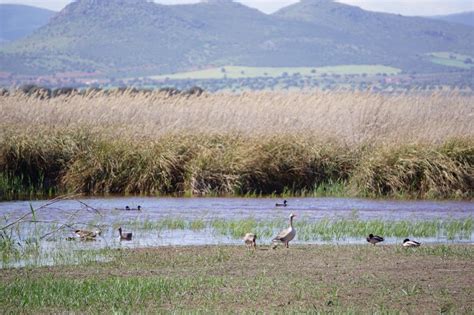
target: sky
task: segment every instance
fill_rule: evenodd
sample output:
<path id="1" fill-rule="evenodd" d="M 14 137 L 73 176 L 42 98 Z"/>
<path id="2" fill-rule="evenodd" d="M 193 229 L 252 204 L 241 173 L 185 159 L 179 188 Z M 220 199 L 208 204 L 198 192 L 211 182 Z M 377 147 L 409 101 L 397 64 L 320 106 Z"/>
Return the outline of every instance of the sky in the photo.
<path id="1" fill-rule="evenodd" d="M 418 15 L 422 16 L 437 15 L 442 15 L 468 11 L 474 11 L 474 0 L 337 0 L 340 2 L 358 6 L 368 10 L 383 12 L 397 13 L 404 15 Z M 235 0 L 251 7 L 256 8 L 266 13 L 271 13 L 287 5 L 298 2 L 298 0 Z M 0 0 L 0 3 L 6 3 L 23 4 L 46 8 L 58 11 L 73 0 Z M 155 0 L 155 2 L 166 4 L 178 4 L 200 2 L 197 0 Z"/>

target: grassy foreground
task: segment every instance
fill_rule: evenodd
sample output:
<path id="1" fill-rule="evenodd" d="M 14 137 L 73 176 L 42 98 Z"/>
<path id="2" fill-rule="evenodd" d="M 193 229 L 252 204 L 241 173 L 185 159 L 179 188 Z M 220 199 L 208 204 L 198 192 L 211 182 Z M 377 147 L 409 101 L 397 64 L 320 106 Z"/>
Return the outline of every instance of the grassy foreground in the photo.
<path id="1" fill-rule="evenodd" d="M 258 247 L 256 251 L 248 251 L 242 246 L 171 247 L 131 250 L 116 250 L 111 253 L 112 261 L 104 263 L 91 263 L 75 266 L 61 266 L 44 268 L 0 270 L 0 303 L 4 312 L 56 312 L 75 311 L 96 313 L 101 311 L 138 312 L 177 311 L 252 312 L 258 311 L 277 312 L 335 312 L 366 313 L 371 312 L 392 313 L 471 313 L 474 309 L 473 273 L 474 269 L 474 247 L 470 245 L 447 245 L 427 246 L 416 249 L 404 249 L 398 246 L 367 246 L 294 246 L 289 249 L 270 250 L 266 247 Z"/>

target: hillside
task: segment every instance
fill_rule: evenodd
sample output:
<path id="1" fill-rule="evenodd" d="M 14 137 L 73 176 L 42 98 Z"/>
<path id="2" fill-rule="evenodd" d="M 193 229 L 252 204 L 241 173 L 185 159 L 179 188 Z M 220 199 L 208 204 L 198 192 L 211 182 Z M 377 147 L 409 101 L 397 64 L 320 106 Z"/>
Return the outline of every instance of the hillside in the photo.
<path id="1" fill-rule="evenodd" d="M 441 20 L 454 23 L 467 25 L 473 27 L 474 27 L 474 11 L 469 11 L 471 12 L 466 12 L 454 14 L 438 16 L 433 16 L 432 18 L 434 19 Z"/>
<path id="2" fill-rule="evenodd" d="M 350 47 L 354 50 L 354 54 L 370 54 L 370 59 L 378 63 L 392 65 L 405 69 L 416 66 L 420 61 L 416 55 L 440 50 L 447 51 L 455 51 L 467 53 L 472 53 L 474 34 L 471 29 L 466 27 L 418 17 L 408 17 L 392 14 L 365 11 L 359 8 L 326 0 L 303 0 L 298 3 L 284 8 L 274 13 L 275 16 L 289 20 L 304 21 L 312 24 L 314 28 L 328 27 L 338 30 L 345 34 L 341 41 L 354 44 Z"/>
<path id="3" fill-rule="evenodd" d="M 24 5 L 0 4 L 0 43 L 5 42 L 13 41 L 26 36 L 30 34 L 37 29 L 47 24 L 49 20 L 56 12 L 44 9 Z"/>
<path id="4" fill-rule="evenodd" d="M 155 75 L 232 65 L 259 67 L 314 67 L 344 65 L 384 65 L 411 71 L 429 72 L 443 70 L 447 67 L 432 62 L 425 55 L 439 51 L 451 51 L 467 55 L 474 50 L 474 35 L 470 27 L 434 20 L 371 12 L 355 7 L 324 0 L 306 0 L 269 15 L 229 0 L 217 0 L 195 4 L 166 6 L 142 0 L 79 0 L 69 5 L 32 35 L 0 48 L 0 71 L 16 74 L 40 75 L 62 73 L 90 74 L 107 77 L 129 77 L 145 75 Z"/>

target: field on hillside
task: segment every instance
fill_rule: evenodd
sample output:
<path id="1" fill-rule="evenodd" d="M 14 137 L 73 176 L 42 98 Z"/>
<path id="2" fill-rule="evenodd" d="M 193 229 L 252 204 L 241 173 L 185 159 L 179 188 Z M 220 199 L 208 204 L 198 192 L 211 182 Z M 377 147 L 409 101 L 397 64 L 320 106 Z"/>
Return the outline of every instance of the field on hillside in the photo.
<path id="1" fill-rule="evenodd" d="M 20 92 L 0 97 L 0 186 L 4 196 L 16 196 L 19 192 L 54 194 L 60 192 L 222 195 L 288 194 L 303 195 L 318 193 L 374 197 L 443 198 L 473 198 L 474 138 L 474 97 L 453 93 L 385 95 L 367 92 L 261 93 L 193 95 L 131 90 L 103 91 L 88 90 L 84 92 L 50 98 L 41 94 L 28 96 Z"/>
<path id="2" fill-rule="evenodd" d="M 392 67 L 380 65 L 341 65 L 339 66 L 315 67 L 256 67 L 234 66 L 228 66 L 203 70 L 155 76 L 149 77 L 156 80 L 173 79 L 221 79 L 225 77 L 230 79 L 245 78 L 268 77 L 279 77 L 287 75 L 299 74 L 303 76 L 316 76 L 337 74 L 338 75 L 355 75 L 398 74 L 402 70 Z"/>
<path id="3" fill-rule="evenodd" d="M 281 248 L 273 250 L 264 245 L 249 251 L 243 246 L 169 247 L 128 250 L 119 249 L 97 252 L 98 257 L 106 256 L 106 262 L 90 261 L 79 265 L 0 270 L 0 304 L 7 313 L 111 312 L 127 313 L 171 311 L 214 312 L 315 312 L 362 313 L 472 313 L 474 306 L 473 286 L 474 250 L 471 245 L 446 245 L 424 246 L 414 249 L 397 246 L 292 246 L 288 249 Z M 93 251 L 84 251 L 89 256 Z"/>
<path id="4" fill-rule="evenodd" d="M 466 55 L 449 52 L 436 52 L 428 54 L 428 55 L 431 62 L 447 66 L 465 69 L 469 69 L 474 68 L 474 57 Z"/>

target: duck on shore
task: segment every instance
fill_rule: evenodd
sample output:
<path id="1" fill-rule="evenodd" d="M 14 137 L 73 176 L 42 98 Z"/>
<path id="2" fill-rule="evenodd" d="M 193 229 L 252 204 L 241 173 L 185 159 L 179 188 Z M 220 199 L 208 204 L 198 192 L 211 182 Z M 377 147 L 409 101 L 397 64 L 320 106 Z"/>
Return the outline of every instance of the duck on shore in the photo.
<path id="1" fill-rule="evenodd" d="M 290 247 L 289 246 L 289 242 L 294 239 L 294 238 L 296 234 L 296 230 L 293 226 L 293 219 L 296 215 L 292 213 L 291 213 L 289 217 L 290 223 L 289 222 L 289 227 L 281 231 L 272 241 L 272 243 L 276 243 L 280 242 L 284 244 L 285 244 L 286 248 Z M 272 247 L 276 249 L 276 244 Z"/>
<path id="2" fill-rule="evenodd" d="M 408 238 L 404 240 L 402 244 L 403 247 L 418 247 L 422 244 L 421 243 L 413 240 L 409 240 Z"/>
<path id="3" fill-rule="evenodd" d="M 380 242 L 383 242 L 384 240 L 384 238 L 376 235 L 370 234 L 369 235 L 366 239 L 367 241 L 368 242 L 374 245 Z"/>
<path id="4" fill-rule="evenodd" d="M 243 239 L 248 248 L 253 247 L 255 250 L 256 246 L 256 240 L 257 236 L 255 234 L 251 233 L 246 233 Z"/>

